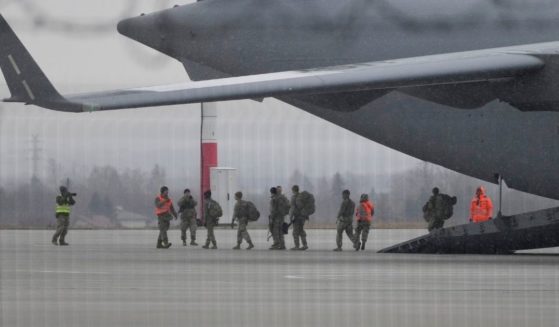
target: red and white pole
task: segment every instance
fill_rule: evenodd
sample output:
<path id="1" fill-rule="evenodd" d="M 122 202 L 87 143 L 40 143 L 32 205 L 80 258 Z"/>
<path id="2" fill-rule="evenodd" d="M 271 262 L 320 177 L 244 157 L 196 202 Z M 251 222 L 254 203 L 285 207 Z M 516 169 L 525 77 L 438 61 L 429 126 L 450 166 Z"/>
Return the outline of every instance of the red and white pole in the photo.
<path id="1" fill-rule="evenodd" d="M 210 168 L 217 167 L 218 161 L 218 151 L 216 134 L 217 114 L 217 106 L 213 103 L 201 103 L 201 136 L 200 140 L 201 142 L 200 147 L 201 151 L 200 160 L 201 160 L 200 164 L 201 172 L 200 176 L 201 212 L 200 216 L 202 221 L 205 222 L 204 211 L 204 201 L 203 194 L 210 189 Z"/>

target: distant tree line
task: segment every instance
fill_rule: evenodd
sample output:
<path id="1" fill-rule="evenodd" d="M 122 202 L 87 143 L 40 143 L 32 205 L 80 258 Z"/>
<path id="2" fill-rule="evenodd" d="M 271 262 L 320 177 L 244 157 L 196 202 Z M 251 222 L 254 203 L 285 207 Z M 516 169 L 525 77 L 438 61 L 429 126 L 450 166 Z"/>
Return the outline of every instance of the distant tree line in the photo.
<path id="1" fill-rule="evenodd" d="M 498 209 L 498 187 L 442 168 L 424 163 L 409 170 L 385 176 L 382 183 L 376 177 L 337 173 L 330 176 L 312 177 L 299 171 L 294 171 L 283 186 L 284 194 L 290 198 L 292 185 L 298 184 L 302 190 L 307 190 L 314 194 L 316 202 L 316 213 L 310 218 L 314 224 L 331 225 L 335 222 L 343 190 L 348 189 L 352 192 L 351 197 L 357 203 L 361 193 L 367 193 L 376 205 L 375 215 L 378 222 L 409 224 L 419 224 L 423 223 L 421 208 L 430 196 L 432 187 L 438 186 L 443 193 L 458 196 L 458 202 L 454 210 L 455 214 L 448 224 L 461 224 L 467 221 L 470 200 L 479 185 L 485 185 L 495 205 L 495 214 Z M 117 211 L 123 210 L 150 218 L 153 216 L 153 199 L 161 185 L 168 185 L 172 191 L 171 195 L 176 201 L 182 193 L 185 183 L 168 179 L 165 170 L 156 165 L 151 171 L 147 172 L 136 169 L 119 171 L 112 166 L 96 167 L 91 170 L 88 177 L 82 180 L 67 179 L 60 181 L 58 185 L 46 184 L 38 178 L 32 178 L 29 182 L 17 185 L 0 187 L 0 227 L 46 227 L 55 225 L 54 210 L 54 201 L 58 191 L 58 186 L 69 184 L 70 191 L 78 193 L 72 221 L 78 221 L 80 217 L 101 216 L 108 218 L 113 227 L 118 226 Z M 503 196 L 503 214 L 511 214 L 558 206 L 559 202 L 511 190 L 505 189 Z M 262 185 L 243 190 L 246 199 L 254 202 L 259 209 L 263 218 L 258 222 L 263 224 L 267 222 L 270 195 L 269 188 L 277 185 Z M 191 187 L 194 196 L 199 199 L 199 190 Z M 244 176 L 239 176 L 241 185 Z M 229 217 L 223 217 L 228 221 Z"/>

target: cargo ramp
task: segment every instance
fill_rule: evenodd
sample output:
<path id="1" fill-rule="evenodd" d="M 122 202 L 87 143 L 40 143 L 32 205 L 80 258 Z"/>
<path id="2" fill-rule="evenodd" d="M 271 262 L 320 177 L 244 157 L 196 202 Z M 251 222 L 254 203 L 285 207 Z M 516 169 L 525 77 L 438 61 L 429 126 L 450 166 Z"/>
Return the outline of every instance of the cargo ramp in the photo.
<path id="1" fill-rule="evenodd" d="M 518 250 L 524 250 L 559 246 L 559 207 L 558 207 L 515 215 L 498 217 L 485 222 L 464 224 L 435 230 L 425 235 L 382 249 L 378 253 L 420 253 L 461 254 L 511 254 Z"/>

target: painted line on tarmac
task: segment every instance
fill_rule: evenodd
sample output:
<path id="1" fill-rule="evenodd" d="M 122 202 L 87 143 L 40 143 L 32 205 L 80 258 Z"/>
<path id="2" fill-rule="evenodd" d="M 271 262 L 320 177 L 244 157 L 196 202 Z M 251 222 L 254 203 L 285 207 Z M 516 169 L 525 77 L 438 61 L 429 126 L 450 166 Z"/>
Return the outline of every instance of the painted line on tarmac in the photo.
<path id="1" fill-rule="evenodd" d="M 52 273 L 71 274 L 111 274 L 108 272 L 91 272 L 85 271 L 87 272 L 81 271 L 69 271 L 49 270 L 19 270 L 22 271 L 27 272 L 46 273 Z"/>
<path id="2" fill-rule="evenodd" d="M 284 276 L 284 278 L 289 279 L 304 279 L 304 277 L 300 276 L 291 275 L 288 275 Z"/>

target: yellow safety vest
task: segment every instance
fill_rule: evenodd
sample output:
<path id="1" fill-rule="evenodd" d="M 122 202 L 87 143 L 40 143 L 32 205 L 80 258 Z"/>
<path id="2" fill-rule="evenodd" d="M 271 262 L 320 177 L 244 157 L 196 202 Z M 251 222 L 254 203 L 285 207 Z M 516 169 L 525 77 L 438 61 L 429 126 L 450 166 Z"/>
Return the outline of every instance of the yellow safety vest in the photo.
<path id="1" fill-rule="evenodd" d="M 69 215 L 71 211 L 71 207 L 69 204 L 65 204 L 63 205 L 57 205 L 55 209 L 56 214 L 65 214 Z"/>

